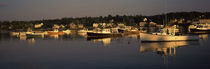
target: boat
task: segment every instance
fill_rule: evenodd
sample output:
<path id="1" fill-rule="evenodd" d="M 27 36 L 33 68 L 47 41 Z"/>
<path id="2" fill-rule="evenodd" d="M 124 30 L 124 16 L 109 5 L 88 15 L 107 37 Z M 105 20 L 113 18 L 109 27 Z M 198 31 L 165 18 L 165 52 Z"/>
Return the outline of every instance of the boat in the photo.
<path id="1" fill-rule="evenodd" d="M 33 34 L 26 34 L 27 37 L 34 37 L 41 36 L 43 35 Z"/>
<path id="2" fill-rule="evenodd" d="M 161 30 L 159 32 L 147 33 L 140 33 L 140 40 L 143 42 L 165 42 L 180 41 L 188 41 L 199 40 L 199 37 L 196 35 L 176 35 L 177 26 L 173 24 L 168 23 L 167 11 L 165 11 L 164 16 L 165 14 L 165 19 L 163 21 L 163 27 L 159 29 Z M 164 9 L 167 10 L 167 8 Z"/>
<path id="3" fill-rule="evenodd" d="M 195 35 L 170 35 L 156 34 L 142 33 L 140 33 L 140 40 L 143 42 L 163 42 L 178 41 L 188 41 L 199 40 L 199 37 Z"/>
<path id="4" fill-rule="evenodd" d="M 135 34 L 139 34 L 140 32 L 141 31 L 135 30 L 131 30 L 129 31 L 125 30 L 123 34 L 126 35 Z"/>
<path id="5" fill-rule="evenodd" d="M 63 31 L 65 34 L 70 34 L 71 32 L 72 31 L 68 29 Z"/>
<path id="6" fill-rule="evenodd" d="M 176 34 L 177 32 L 176 33 L 177 27 L 176 25 L 170 26 L 166 25 L 166 26 L 160 29 L 159 32 L 145 33 L 140 33 L 140 40 L 143 42 L 157 42 L 172 41 L 188 41 L 199 40 L 199 37 L 196 35 L 178 35 Z"/>
<path id="7" fill-rule="evenodd" d="M 210 33 L 210 23 L 197 23 L 193 25 L 191 25 L 189 26 L 190 30 L 191 33 L 198 34 L 203 34 Z"/>
<path id="8" fill-rule="evenodd" d="M 56 34 L 63 35 L 65 33 L 63 31 L 59 31 L 56 29 L 52 31 L 48 31 L 48 34 Z"/>
<path id="9" fill-rule="evenodd" d="M 93 32 L 93 31 L 86 29 L 82 29 L 78 31 L 78 33 L 82 33 Z"/>
<path id="10" fill-rule="evenodd" d="M 101 30 L 93 32 L 87 32 L 88 37 L 114 37 L 118 36 L 118 37 L 123 35 L 120 33 L 114 32 L 110 30 L 112 29 L 101 29 Z"/>
<path id="11" fill-rule="evenodd" d="M 13 36 L 17 36 L 21 33 L 17 32 L 10 32 L 10 35 Z"/>
<path id="12" fill-rule="evenodd" d="M 95 32 L 87 32 L 88 37 L 109 37 L 122 36 L 122 34 L 118 33 L 107 33 Z"/>
<path id="13" fill-rule="evenodd" d="M 140 32 L 138 29 L 134 28 L 129 28 L 131 29 L 125 28 L 119 28 L 118 30 L 119 32 L 124 34 L 125 35 L 135 34 L 139 34 Z"/>
<path id="14" fill-rule="evenodd" d="M 35 32 L 27 33 L 26 32 L 26 36 L 29 37 L 43 37 L 45 33 L 40 31 L 33 31 Z"/>

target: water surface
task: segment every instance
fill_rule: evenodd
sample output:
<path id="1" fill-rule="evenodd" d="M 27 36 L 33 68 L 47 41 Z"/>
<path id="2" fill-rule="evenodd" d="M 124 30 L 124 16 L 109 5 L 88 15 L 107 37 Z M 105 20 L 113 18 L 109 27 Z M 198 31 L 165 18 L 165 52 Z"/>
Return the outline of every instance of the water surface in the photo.
<path id="1" fill-rule="evenodd" d="M 17 37 L 1 34 L 0 43 L 0 69 L 210 69 L 210 42 L 208 35 L 202 35 L 204 38 L 198 41 L 192 41 L 170 42 L 161 42 L 145 43 L 141 43 L 139 36 L 131 36 L 112 38 L 88 38 L 84 37 L 80 34 L 62 35 L 61 37 L 60 35 L 40 37 L 33 37 L 29 38 L 25 37 Z"/>

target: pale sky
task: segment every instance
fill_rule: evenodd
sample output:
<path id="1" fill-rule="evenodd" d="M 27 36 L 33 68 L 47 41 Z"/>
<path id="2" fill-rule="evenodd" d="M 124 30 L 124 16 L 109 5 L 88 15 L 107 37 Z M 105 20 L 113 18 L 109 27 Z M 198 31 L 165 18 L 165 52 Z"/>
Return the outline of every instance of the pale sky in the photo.
<path id="1" fill-rule="evenodd" d="M 210 10 L 210 0 L 0 0 L 0 21 L 10 20 L 34 20 L 47 19 L 51 19 L 67 17 L 75 17 L 94 16 L 107 16 L 108 14 L 115 15 L 117 14 L 122 15 L 135 15 L 139 14 L 146 15 L 155 15 L 160 14 L 165 12 L 165 8 L 167 8 L 167 12 L 194 11 L 209 12 Z M 166 5 L 168 7 L 165 7 L 165 3 Z"/>

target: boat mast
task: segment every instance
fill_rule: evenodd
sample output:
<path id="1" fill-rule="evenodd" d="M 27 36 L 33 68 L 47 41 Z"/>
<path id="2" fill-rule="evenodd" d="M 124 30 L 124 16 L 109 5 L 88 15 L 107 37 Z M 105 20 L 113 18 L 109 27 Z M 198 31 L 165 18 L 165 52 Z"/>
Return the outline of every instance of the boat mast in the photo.
<path id="1" fill-rule="evenodd" d="M 163 18 L 166 18 L 162 20 L 164 20 L 164 25 L 163 23 L 164 27 L 167 26 L 167 20 L 168 22 L 167 17 L 167 0 L 164 0 L 164 13 L 165 17 Z"/>

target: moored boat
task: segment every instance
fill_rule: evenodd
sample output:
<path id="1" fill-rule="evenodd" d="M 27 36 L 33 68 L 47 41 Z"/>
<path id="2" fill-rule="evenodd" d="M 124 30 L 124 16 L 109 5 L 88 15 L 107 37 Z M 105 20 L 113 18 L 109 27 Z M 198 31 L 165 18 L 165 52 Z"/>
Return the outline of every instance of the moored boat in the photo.
<path id="1" fill-rule="evenodd" d="M 135 34 L 139 34 L 141 32 L 137 29 L 118 29 L 119 32 L 125 34 L 123 35 Z"/>
<path id="2" fill-rule="evenodd" d="M 52 31 L 48 31 L 48 34 L 61 34 L 61 35 L 65 33 L 62 31 L 54 30 Z"/>
<path id="3" fill-rule="evenodd" d="M 121 33 L 113 32 L 109 29 L 102 29 L 102 30 L 94 32 L 87 32 L 88 37 L 109 37 L 122 36 L 122 34 Z"/>
<path id="4" fill-rule="evenodd" d="M 140 33 L 140 37 L 141 41 L 146 42 L 155 42 L 170 41 L 188 41 L 199 40 L 199 37 L 194 35 L 195 36 L 191 35 L 182 35 L 178 36 L 174 35 L 164 35 L 152 34 L 144 33 Z"/>
<path id="5" fill-rule="evenodd" d="M 190 29 L 190 32 L 196 34 L 203 34 L 210 33 L 210 26 L 209 29 L 200 28 L 196 28 Z"/>
<path id="6" fill-rule="evenodd" d="M 209 22 L 210 20 L 202 20 L 204 21 L 200 21 L 196 23 L 194 23 L 194 24 L 189 26 L 189 32 L 195 34 L 203 34 L 210 33 L 210 23 Z"/>
<path id="7" fill-rule="evenodd" d="M 88 37 L 105 37 L 118 36 L 122 36 L 122 34 L 118 33 L 105 33 L 93 32 L 87 32 Z"/>
<path id="8" fill-rule="evenodd" d="M 40 31 L 34 31 L 36 32 L 28 33 L 25 35 L 28 37 L 44 37 L 45 33 Z"/>
<path id="9" fill-rule="evenodd" d="M 63 31 L 65 34 L 70 34 L 71 32 L 72 31 L 68 29 Z"/>
<path id="10" fill-rule="evenodd" d="M 79 30 L 78 33 L 82 33 L 93 32 L 93 31 L 86 29 L 81 29 L 83 30 Z"/>

